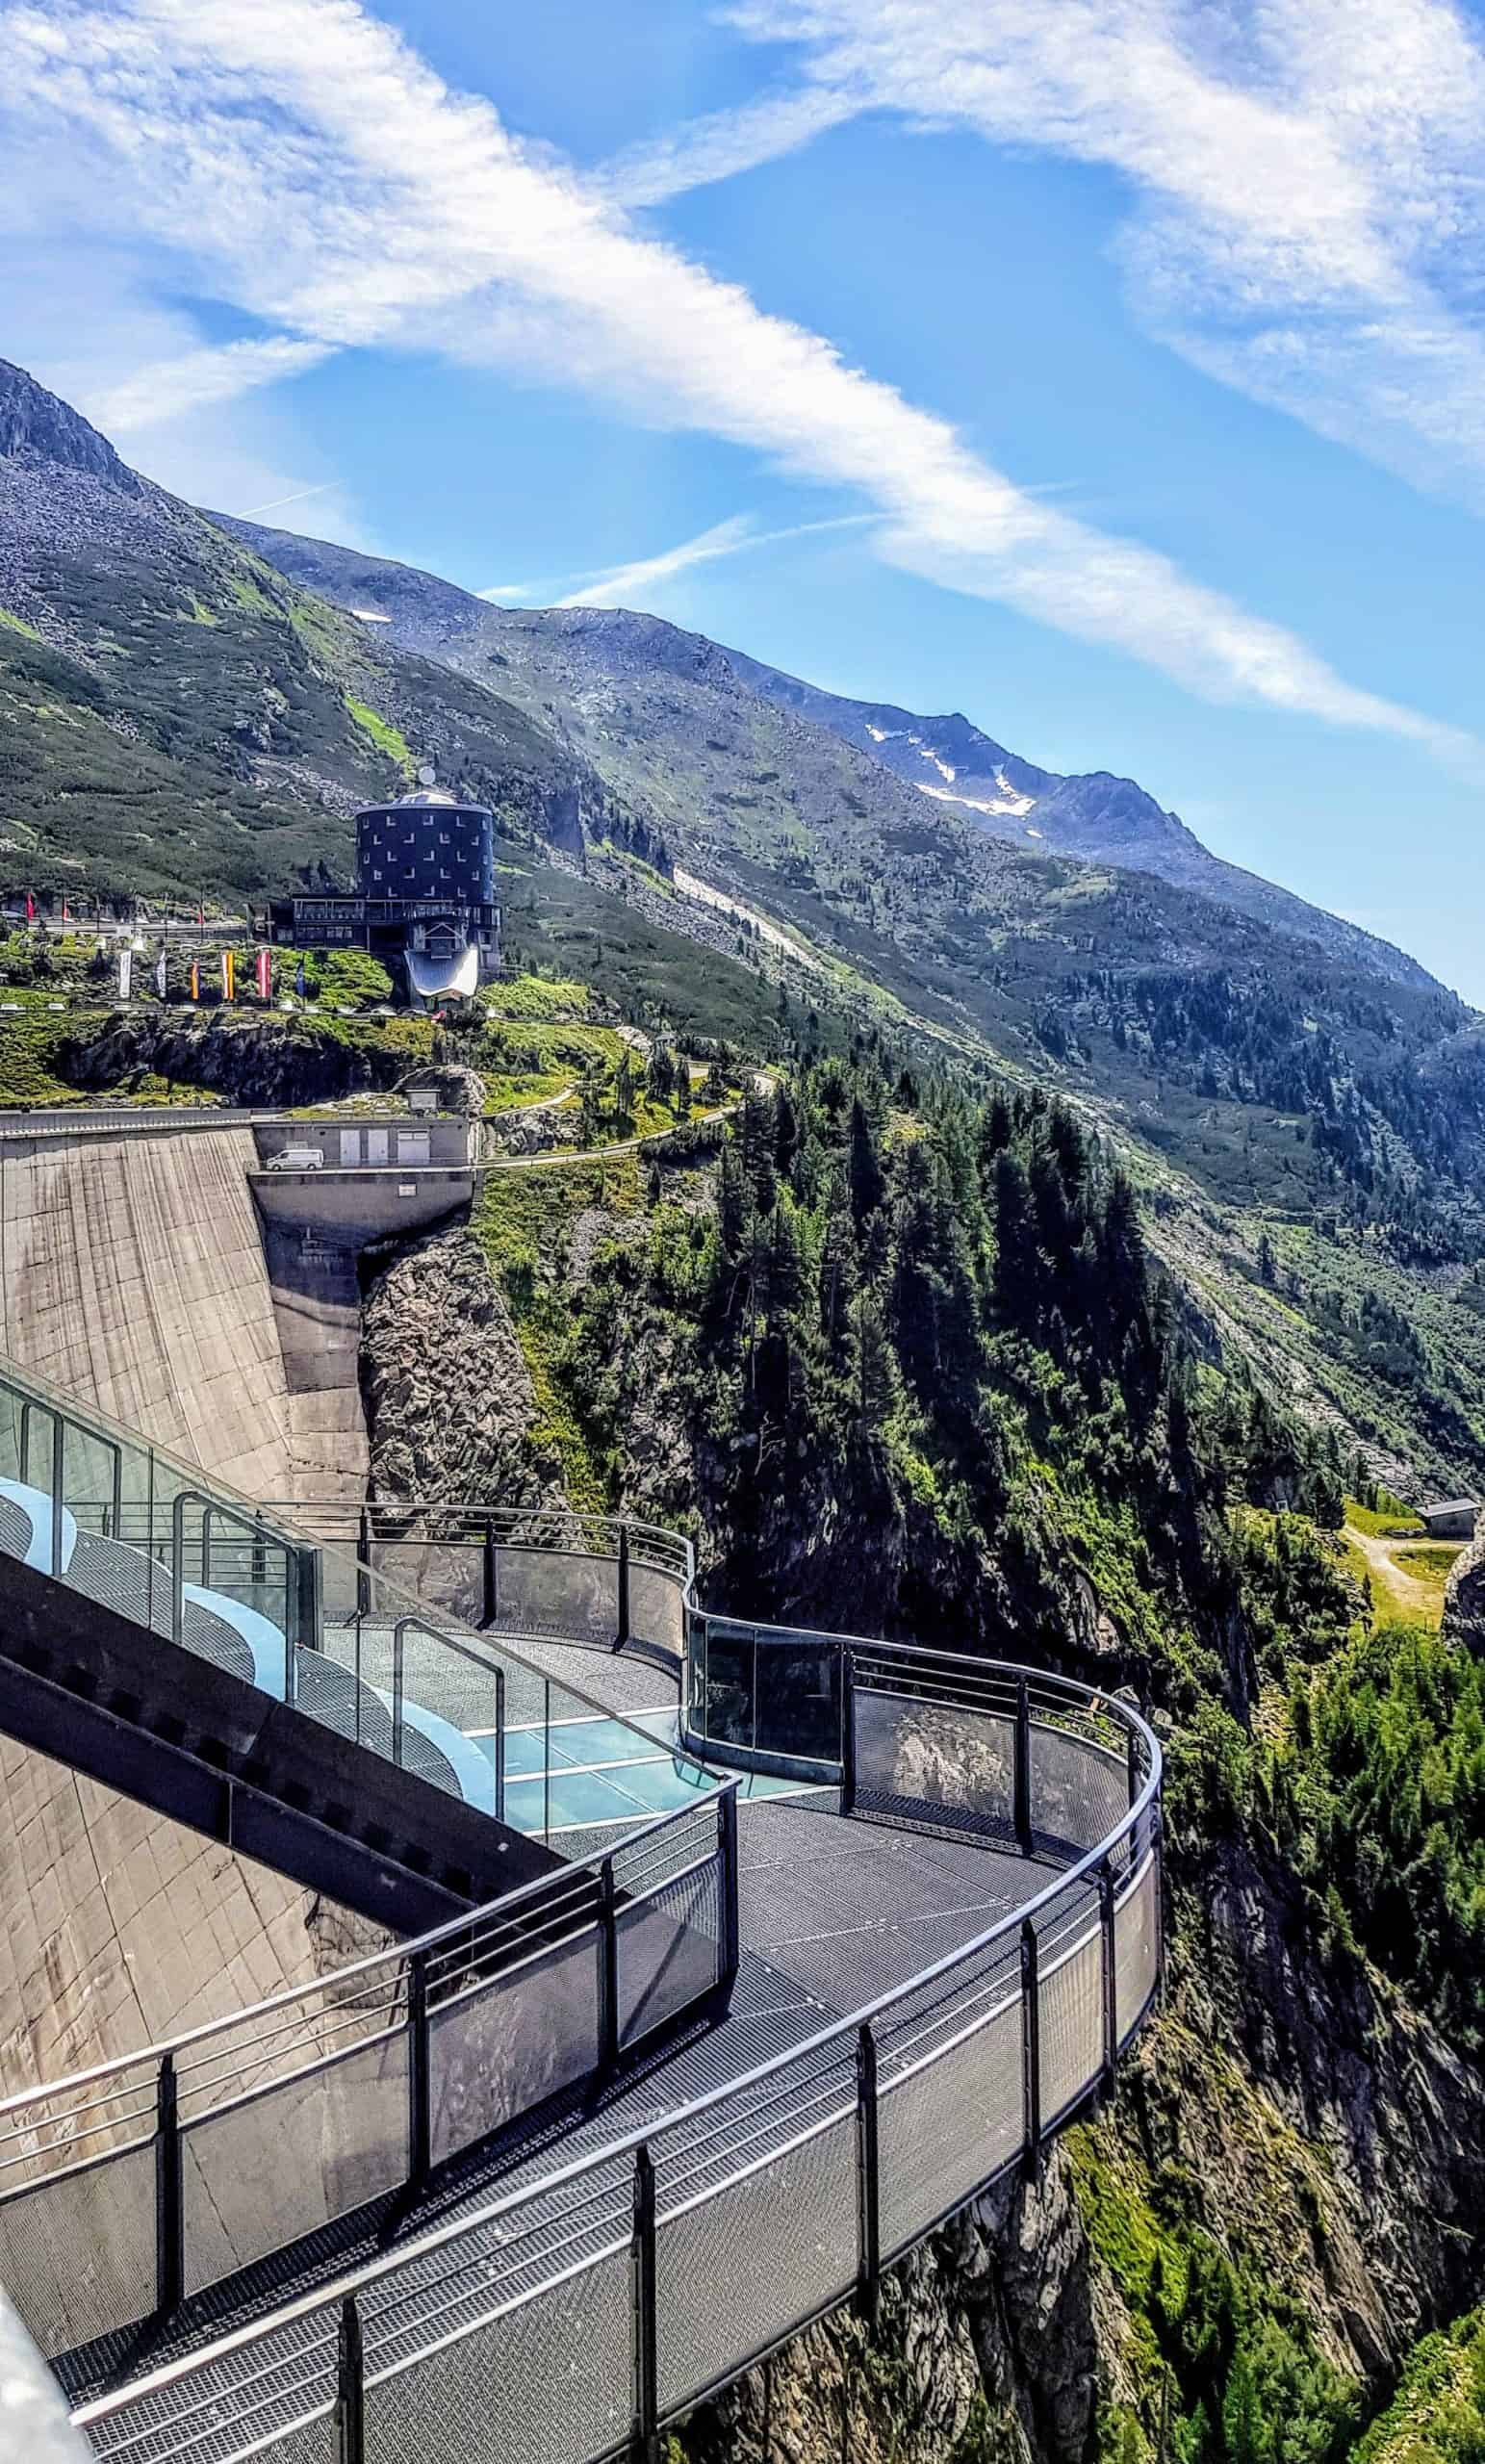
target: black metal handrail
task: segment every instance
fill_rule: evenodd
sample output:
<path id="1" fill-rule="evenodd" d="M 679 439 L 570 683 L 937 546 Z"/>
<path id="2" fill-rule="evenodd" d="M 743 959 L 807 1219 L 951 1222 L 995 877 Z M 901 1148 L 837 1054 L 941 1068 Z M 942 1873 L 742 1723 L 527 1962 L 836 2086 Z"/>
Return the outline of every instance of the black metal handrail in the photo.
<path id="1" fill-rule="evenodd" d="M 337 2453 L 349 2464 L 369 2399 L 450 2342 L 468 2341 L 623 2254 L 630 2266 L 633 2412 L 623 2440 L 594 2446 L 594 2457 L 628 2445 L 651 2452 L 662 2426 L 756 2361 L 770 2346 L 856 2291 L 871 2296 L 883 2267 L 1003 2171 L 1032 2156 L 1085 2097 L 1107 2086 L 1111 2065 L 1139 2027 L 1158 1988 L 1161 1964 L 1159 1881 L 1161 1754 L 1155 1736 L 1130 1706 L 1114 1713 L 1139 1737 L 1146 1771 L 1137 1797 L 1116 1828 L 1023 1905 L 899 1986 L 745 2073 L 271 2315 L 76 2412 L 101 2457 L 220 2457 L 223 2419 L 256 2383 L 275 2388 L 289 2354 L 308 2368 L 281 2398 L 270 2394 L 244 2407 L 242 2456 L 332 2412 L 343 2427 Z M 678 2395 L 662 2395 L 658 2359 L 664 2324 L 656 2259 L 662 2236 L 686 2216 L 848 2124 L 857 2135 L 855 2264 L 851 2283 L 830 2281 L 764 2344 L 736 2352 L 719 2374 Z M 905 2239 L 884 2230 L 882 2120 L 889 2100 L 1021 2010 L 1021 2119 L 1014 2143 Z M 1091 1949 L 1098 1953 L 1100 2009 L 1096 2059 L 1052 2111 L 1043 2094 L 1042 2006 L 1048 1991 Z M 1114 1923 L 1148 1888 L 1153 1938 L 1146 1989 L 1120 2025 L 1111 1947 Z M 156 2447 L 148 2428 L 170 2424 L 169 2394 L 198 2380 L 211 2395 L 211 2434 Z M 584 2185 L 582 2257 L 569 2258 L 560 2217 L 576 2212 Z M 921 2016 L 924 1998 L 951 1984 L 956 1992 L 929 2023 Z M 545 2220 L 548 2274 L 532 2285 Z M 476 2267 L 488 2291 L 475 2302 L 464 2292 Z M 426 2318 L 424 2342 L 404 2350 Z"/>
<path id="2" fill-rule="evenodd" d="M 821 2143 L 848 2115 L 859 2147 L 853 2275 L 872 2273 L 927 2226 L 915 2222 L 905 2242 L 885 2207 L 897 2177 L 881 2123 L 901 2110 L 890 2103 L 1014 2015 L 1023 2080 L 1014 2154 L 1032 2152 L 1083 2096 L 1097 2092 L 1152 1999 L 1159 1974 L 1160 1751 L 1133 1707 L 1073 1681 L 1006 1664 L 958 1662 L 954 1655 L 788 1629 L 744 1630 L 837 1655 L 843 1728 L 838 1768 L 848 1781 L 858 1684 L 909 1709 L 936 1712 L 946 1705 L 1013 1734 L 1017 1843 L 1028 1853 L 1037 1844 L 1036 1751 L 1088 1758 L 1101 1776 L 1088 1803 L 1104 1804 L 1112 1762 L 1125 1784 L 1124 1810 L 1094 1844 L 1086 1846 L 1036 1897 L 890 1991 L 803 2043 L 349 2277 L 339 2285 L 82 2410 L 108 2453 L 151 2454 L 147 2425 L 156 2396 L 314 2322 L 321 2359 L 287 2389 L 267 2367 L 275 2391 L 245 2409 L 278 2408 L 271 2436 L 337 2407 L 352 2425 L 364 2408 L 367 2391 L 402 2375 L 430 2348 L 438 2298 L 445 2323 L 435 2341 L 474 2334 L 619 2249 L 632 2259 L 635 2433 L 652 2441 L 659 2421 L 709 2391 L 687 2380 L 682 2399 L 664 2367 L 661 2276 L 654 2264 L 678 2220 L 786 2160 L 788 2151 Z M 471 1918 L 451 1919 L 413 1950 L 376 1955 L 160 2047 L 148 2111 L 124 2108 L 152 2055 L 132 2056 L 0 2104 L 0 2125 L 12 2111 L 75 2093 L 48 2152 L 150 2118 L 150 2130 L 130 2144 L 155 2144 L 158 2185 L 157 2285 L 172 2300 L 183 2283 L 178 2233 L 183 2046 L 213 2039 L 219 2043 L 255 2017 L 320 1998 L 332 2066 L 344 2032 L 361 2025 L 361 2043 L 387 2033 L 382 1977 L 399 1961 L 393 2024 L 408 2036 L 410 2180 L 430 2159 L 428 2034 L 443 1989 L 465 1991 L 453 1948 Z M 696 1806 L 637 1826 L 604 1853 L 527 1887 L 554 1894 L 527 1913 L 539 1933 L 545 1907 L 602 1943 L 602 2043 L 612 2045 L 616 1929 L 624 1921 L 615 1862 L 698 1812 Z M 1070 2072 L 1065 2058 L 1066 2020 L 1042 2028 L 1047 1995 L 1088 1997 L 1096 1966 L 1097 2031 Z M 492 2288 L 449 2328 L 453 2293 L 420 2272 L 445 2251 L 464 2254 L 449 2265 L 467 2269 L 479 2250 L 480 2280 Z M 510 1950 L 513 1899 L 474 1913 L 487 1924 L 471 1955 L 499 1967 Z M 580 2184 L 585 2220 L 580 2243 L 562 2232 L 543 2246 L 544 2202 Z M 716 1855 L 733 1892 L 737 1873 L 735 1787 L 716 1797 Z M 255 2085 L 214 2054 L 207 2114 L 224 2111 L 219 2090 L 224 2072 L 238 2099 L 258 2100 Z M 704 1635 L 710 1621 L 695 1607 L 689 1548 L 664 1573 Z M 732 1972 L 739 1955 L 735 1895 L 721 1911 L 718 1975 Z M 841 2297 L 827 2269 L 812 2309 L 802 2294 L 781 2333 Z M 449 1641 L 422 1617 L 386 1618 L 396 1659 L 414 1623 Z M 520 2245 L 524 2272 L 501 2278 L 491 2250 Z M 1004 2148 L 947 2203 L 957 2205 L 1006 2161 Z M 120 2447 L 106 2443 L 137 2400 L 146 2408 Z M 1135 1942 L 1134 1985 L 1120 1979 L 1119 1946 Z M 638 1874 L 632 1906 L 641 1908 L 678 1877 L 650 1891 Z M 754 2351 L 730 2354 L 723 2376 L 748 2366 Z M 361 1580 L 384 1580 L 350 1562 L 359 1606 Z M 628 1558 L 622 1524 L 614 1562 Z M 211 2451 L 219 2457 L 223 2430 L 218 2417 Z M 1053 1792 L 1069 1787 L 1065 1758 Z"/>

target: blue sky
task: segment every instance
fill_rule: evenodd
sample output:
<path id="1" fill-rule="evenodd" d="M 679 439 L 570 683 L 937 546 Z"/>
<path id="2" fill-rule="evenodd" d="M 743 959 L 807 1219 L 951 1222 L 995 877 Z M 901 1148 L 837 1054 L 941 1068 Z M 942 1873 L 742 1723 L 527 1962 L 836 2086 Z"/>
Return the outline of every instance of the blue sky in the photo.
<path id="1" fill-rule="evenodd" d="M 1479 312 L 1485 161 L 1485 24 L 1429 0 L 544 0 L 540 10 L 478 11 L 438 0 L 0 0 L 8 244 L 0 257 L 0 348 L 81 403 L 141 468 L 200 501 L 361 544 L 515 600 L 592 598 L 649 607 L 842 691 L 968 715 L 1037 762 L 1134 775 L 1219 851 L 1398 940 L 1485 1004 L 1478 827 L 1485 799 L 1479 571 L 1485 495 L 1485 354 Z"/>

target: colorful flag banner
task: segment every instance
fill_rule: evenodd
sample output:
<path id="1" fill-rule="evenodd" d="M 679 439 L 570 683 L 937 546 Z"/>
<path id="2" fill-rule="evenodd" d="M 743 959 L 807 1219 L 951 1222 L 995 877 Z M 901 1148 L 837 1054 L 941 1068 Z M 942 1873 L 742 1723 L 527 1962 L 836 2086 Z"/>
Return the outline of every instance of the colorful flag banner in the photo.
<path id="1" fill-rule="evenodd" d="M 120 1001 L 127 1002 L 132 998 L 133 954 L 132 948 L 126 946 L 119 952 L 118 968 L 118 986 Z"/>
<path id="2" fill-rule="evenodd" d="M 230 949 L 224 949 L 221 955 L 221 980 L 223 1000 L 230 1003 L 236 999 L 235 967 L 235 953 Z"/>
<path id="3" fill-rule="evenodd" d="M 200 1003 L 200 974 L 199 962 L 192 958 L 190 966 L 190 997 L 192 1003 Z"/>
<path id="4" fill-rule="evenodd" d="M 306 994 L 306 975 L 304 960 L 301 955 L 296 963 L 294 985 L 295 994 L 302 1000 Z"/>
<path id="5" fill-rule="evenodd" d="M 64 894 L 62 900 L 61 914 L 62 920 L 64 924 L 70 920 L 68 902 Z"/>
<path id="6" fill-rule="evenodd" d="M 271 999 L 271 957 L 268 949 L 260 949 L 255 960 L 256 988 L 258 998 L 267 1005 Z"/>
<path id="7" fill-rule="evenodd" d="M 36 904 L 34 894 L 28 890 L 26 894 L 25 912 L 27 922 L 34 922 L 36 915 Z"/>
<path id="8" fill-rule="evenodd" d="M 166 998 L 167 981 L 166 957 L 163 946 L 158 957 L 154 973 L 155 990 L 163 1003 Z"/>

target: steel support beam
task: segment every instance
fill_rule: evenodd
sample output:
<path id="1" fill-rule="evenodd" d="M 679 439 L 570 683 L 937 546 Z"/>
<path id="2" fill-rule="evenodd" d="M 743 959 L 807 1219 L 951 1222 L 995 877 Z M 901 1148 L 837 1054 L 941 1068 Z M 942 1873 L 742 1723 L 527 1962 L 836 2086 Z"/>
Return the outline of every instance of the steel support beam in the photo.
<path id="1" fill-rule="evenodd" d="M 641 2143 L 635 2153 L 632 2257 L 634 2402 L 632 2446 L 636 2464 L 658 2464 L 660 2448 L 659 2435 L 655 2171 L 648 2143 Z"/>
<path id="2" fill-rule="evenodd" d="M 1034 1921 L 1024 1918 L 1020 1934 L 1023 2020 L 1023 2077 L 1024 2141 L 1028 2166 L 1035 2170 L 1042 2136 L 1039 1983 L 1039 1948 Z"/>
<path id="3" fill-rule="evenodd" d="M 869 2324 L 876 2324 L 881 2272 L 881 2204 L 878 2068 L 877 2045 L 870 2022 L 860 2025 L 857 2047 L 858 2107 L 858 2301 Z"/>

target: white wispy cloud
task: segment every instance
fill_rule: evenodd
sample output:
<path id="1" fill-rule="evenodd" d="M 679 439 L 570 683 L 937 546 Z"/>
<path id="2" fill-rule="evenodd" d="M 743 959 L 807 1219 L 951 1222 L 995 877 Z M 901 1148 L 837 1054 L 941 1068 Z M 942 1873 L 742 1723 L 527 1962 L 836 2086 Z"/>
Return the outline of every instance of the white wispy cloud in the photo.
<path id="1" fill-rule="evenodd" d="M 1485 345 L 1477 324 L 1485 248 L 1485 58 L 1469 16 L 1445 0 L 742 0 L 727 13 L 748 35 L 802 45 L 802 96 L 889 108 L 923 126 L 970 125 L 988 139 L 1112 167 L 1130 184 L 1133 203 L 1118 243 L 1134 303 L 1148 326 L 1205 370 L 1432 490 L 1448 492 L 1485 511 Z M 732 146 L 757 160 L 808 135 L 808 116 L 776 94 L 736 114 Z M 678 183 L 729 157 L 730 130 L 712 118 L 671 137 L 666 157 Z"/>
<path id="2" fill-rule="evenodd" d="M 823 337 L 761 310 L 747 293 L 635 227 L 613 198 L 511 136 L 487 100 L 450 90 L 397 35 L 347 0 L 17 0 L 6 18 L 7 78 L 1 96 L 36 198 L 52 163 L 66 165 L 65 211 L 74 230 L 85 216 L 113 239 L 132 229 L 190 257 L 195 278 L 284 336 L 325 347 L 373 346 L 453 352 L 590 390 L 648 424 L 704 430 L 755 452 L 791 476 L 853 493 L 879 516 L 878 552 L 946 586 L 999 600 L 1062 631 L 1118 649 L 1212 699 L 1254 701 L 1410 739 L 1445 758 L 1474 760 L 1474 742 L 1424 714 L 1350 683 L 1294 634 L 1183 574 L 1169 558 L 1039 501 L 969 449 L 950 424 L 848 363 Z M 1329 192 L 1311 182 L 1304 245 L 1356 258 L 1350 280 L 1380 280 L 1379 243 L 1355 214 L 1336 235 Z M 1235 116 L 1248 135 L 1243 171 L 1286 177 L 1292 125 L 1251 101 Z M 1221 127 L 1206 125 L 1208 186 L 1232 201 L 1240 175 L 1219 164 Z M 1095 10 L 1047 2 L 1076 49 L 1088 47 Z M 861 1 L 863 13 L 932 28 L 940 4 L 884 10 Z M 793 15 L 807 38 L 836 38 L 834 6 Z M 1161 65 L 1160 44 L 1133 39 L 1125 84 Z M 1160 135 L 1156 96 L 1143 121 L 1149 145 L 1178 141 Z M 1179 139 L 1190 180 L 1199 173 L 1192 141 Z M 1170 115 L 1191 98 L 1179 84 L 1163 97 Z M 981 7 L 943 2 L 967 27 Z"/>
<path id="3" fill-rule="evenodd" d="M 273 498 L 266 502 L 254 504 L 242 509 L 237 518 L 245 520 L 282 509 L 329 493 L 341 484 L 337 478 Z"/>
<path id="4" fill-rule="evenodd" d="M 820 82 L 765 93 L 750 103 L 697 118 L 655 140 L 622 152 L 600 169 L 598 180 L 617 201 L 627 207 L 653 205 L 696 188 L 730 178 L 807 143 L 818 135 L 856 116 L 868 100 L 858 89 Z"/>
<path id="5" fill-rule="evenodd" d="M 89 399 L 89 415 L 111 436 L 122 438 L 218 404 L 251 390 L 301 373 L 329 356 L 331 346 L 321 342 L 279 336 L 203 347 L 167 360 L 155 362 Z"/>
<path id="6" fill-rule="evenodd" d="M 846 515 L 761 530 L 750 515 L 729 517 L 673 548 L 588 577 L 555 603 L 559 607 L 634 605 L 657 586 L 700 565 L 803 537 L 862 526 L 876 519 L 871 515 Z"/>

